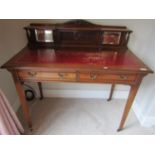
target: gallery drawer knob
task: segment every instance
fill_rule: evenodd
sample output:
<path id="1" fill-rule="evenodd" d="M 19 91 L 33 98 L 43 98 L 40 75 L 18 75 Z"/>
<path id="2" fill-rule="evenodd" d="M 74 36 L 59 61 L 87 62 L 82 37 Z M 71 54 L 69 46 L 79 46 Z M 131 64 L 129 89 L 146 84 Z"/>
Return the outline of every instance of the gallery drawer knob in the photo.
<path id="1" fill-rule="evenodd" d="M 116 43 L 114 42 L 109 42 L 109 44 L 113 45 L 114 44 Z"/>
<path id="2" fill-rule="evenodd" d="M 28 72 L 28 76 L 29 74 L 32 78 L 33 77 L 37 75 L 37 72 Z"/>

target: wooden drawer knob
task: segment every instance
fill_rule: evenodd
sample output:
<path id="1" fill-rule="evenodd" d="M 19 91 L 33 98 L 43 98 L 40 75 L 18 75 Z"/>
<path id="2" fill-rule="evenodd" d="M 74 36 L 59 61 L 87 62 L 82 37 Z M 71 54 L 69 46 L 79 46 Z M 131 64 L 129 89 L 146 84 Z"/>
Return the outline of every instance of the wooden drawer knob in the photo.
<path id="1" fill-rule="evenodd" d="M 37 74 L 37 72 L 28 72 L 28 75 L 32 77 L 36 76 Z"/>
<path id="2" fill-rule="evenodd" d="M 109 42 L 109 44 L 113 45 L 114 44 L 116 43 L 114 42 Z"/>

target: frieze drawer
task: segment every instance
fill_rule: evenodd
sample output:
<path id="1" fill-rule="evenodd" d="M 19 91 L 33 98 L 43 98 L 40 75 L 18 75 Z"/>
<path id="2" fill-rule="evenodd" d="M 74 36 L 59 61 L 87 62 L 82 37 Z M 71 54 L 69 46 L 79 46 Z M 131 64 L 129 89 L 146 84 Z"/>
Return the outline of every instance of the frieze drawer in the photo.
<path id="1" fill-rule="evenodd" d="M 134 82 L 136 79 L 136 75 L 132 75 L 120 74 L 111 74 L 95 73 L 91 72 L 89 73 L 80 73 L 79 78 L 80 81 L 82 82 L 86 81 L 87 83 L 87 81 L 90 82 L 109 82 L 113 81 L 112 82 L 116 81 L 120 81 L 125 82 L 125 81 Z"/>
<path id="2" fill-rule="evenodd" d="M 46 72 L 30 71 L 19 71 L 18 74 L 19 78 L 25 80 L 25 79 L 28 80 L 32 80 L 30 79 L 36 80 L 51 81 L 76 81 L 76 73 L 72 72 Z"/>

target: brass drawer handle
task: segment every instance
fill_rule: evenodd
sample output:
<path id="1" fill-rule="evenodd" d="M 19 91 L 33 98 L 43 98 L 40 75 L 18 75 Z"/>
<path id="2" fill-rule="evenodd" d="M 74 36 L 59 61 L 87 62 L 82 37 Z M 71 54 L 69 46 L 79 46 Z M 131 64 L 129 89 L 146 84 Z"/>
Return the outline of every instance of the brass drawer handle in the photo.
<path id="1" fill-rule="evenodd" d="M 120 75 L 120 78 L 123 80 L 127 80 L 128 78 L 128 77 L 124 75 Z"/>
<path id="2" fill-rule="evenodd" d="M 33 77 L 37 75 L 37 72 L 28 72 L 28 76 L 29 74 L 32 78 Z"/>
<path id="3" fill-rule="evenodd" d="M 65 75 L 64 73 L 58 73 L 58 76 L 62 79 L 64 79 Z"/>
<path id="4" fill-rule="evenodd" d="M 96 80 L 97 79 L 97 75 L 95 74 L 90 74 L 91 81 L 92 80 Z"/>

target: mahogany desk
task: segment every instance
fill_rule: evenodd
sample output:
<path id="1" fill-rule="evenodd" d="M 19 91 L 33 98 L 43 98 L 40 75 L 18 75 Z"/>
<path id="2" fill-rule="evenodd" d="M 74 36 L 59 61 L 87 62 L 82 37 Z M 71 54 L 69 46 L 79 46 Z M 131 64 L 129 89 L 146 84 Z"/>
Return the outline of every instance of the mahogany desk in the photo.
<path id="1" fill-rule="evenodd" d="M 28 105 L 25 99 L 24 90 L 23 92 L 22 83 L 24 81 L 33 81 L 38 83 L 42 99 L 43 97 L 41 86 L 41 82 L 65 82 L 88 83 L 108 83 L 112 84 L 109 100 L 111 99 L 115 84 L 123 84 L 131 86 L 130 92 L 124 110 L 118 130 L 118 131 L 122 129 L 131 107 L 139 87 L 144 76 L 152 72 L 149 68 L 130 51 L 127 48 L 126 51 L 110 50 L 100 50 L 102 51 L 94 50 L 85 51 L 81 50 L 65 50 L 43 49 L 31 49 L 28 47 L 26 47 L 22 50 L 10 60 L 1 67 L 5 68 L 11 72 L 14 80 L 15 84 L 21 103 L 25 118 L 30 128 L 32 127 L 31 118 Z"/>

